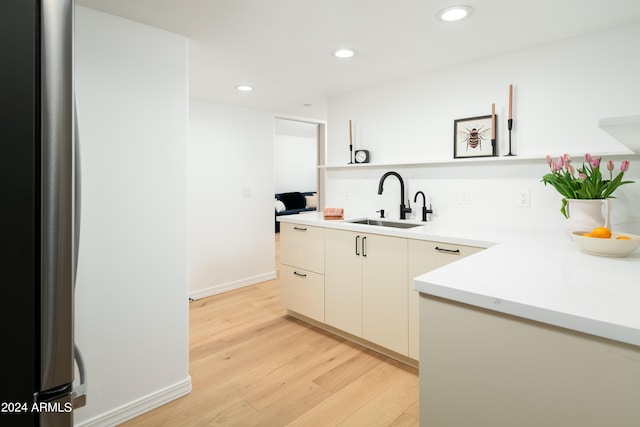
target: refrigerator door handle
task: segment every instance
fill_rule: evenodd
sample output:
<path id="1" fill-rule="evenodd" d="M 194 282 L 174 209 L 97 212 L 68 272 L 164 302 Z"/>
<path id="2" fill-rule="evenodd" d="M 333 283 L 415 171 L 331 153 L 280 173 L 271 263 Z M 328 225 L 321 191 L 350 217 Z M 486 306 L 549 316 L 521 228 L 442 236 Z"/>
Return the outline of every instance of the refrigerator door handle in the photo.
<path id="1" fill-rule="evenodd" d="M 73 55 L 72 48 L 73 0 L 41 0 L 41 7 L 41 131 L 41 204 L 42 208 L 41 227 L 41 366 L 40 391 L 57 389 L 65 383 L 71 388 L 73 373 L 73 308 L 72 197 L 73 102 L 72 98 L 73 82 Z"/>

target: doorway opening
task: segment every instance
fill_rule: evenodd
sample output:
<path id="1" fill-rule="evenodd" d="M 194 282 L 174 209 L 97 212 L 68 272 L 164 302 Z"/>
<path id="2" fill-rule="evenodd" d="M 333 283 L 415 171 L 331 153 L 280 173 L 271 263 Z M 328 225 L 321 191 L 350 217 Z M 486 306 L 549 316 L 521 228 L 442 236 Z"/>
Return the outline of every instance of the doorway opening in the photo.
<path id="1" fill-rule="evenodd" d="M 276 202 L 276 211 L 275 232 L 279 232 L 278 216 L 294 214 L 321 209 L 324 201 L 323 194 L 323 176 L 321 170 L 318 166 L 324 163 L 324 145 L 325 123 L 306 120 L 276 117 L 274 121 L 274 190 Z"/>

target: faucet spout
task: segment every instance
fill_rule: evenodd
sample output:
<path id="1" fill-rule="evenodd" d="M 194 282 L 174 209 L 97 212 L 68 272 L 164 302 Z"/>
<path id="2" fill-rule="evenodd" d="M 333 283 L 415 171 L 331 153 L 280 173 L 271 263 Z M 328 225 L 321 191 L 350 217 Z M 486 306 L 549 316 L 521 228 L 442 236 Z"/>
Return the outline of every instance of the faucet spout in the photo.
<path id="1" fill-rule="evenodd" d="M 383 186 L 384 182 L 388 176 L 393 176 L 397 177 L 400 183 L 401 191 L 400 197 L 401 199 L 401 203 L 403 203 L 404 195 L 404 182 L 402 178 L 397 172 L 393 171 L 389 171 L 384 174 L 381 178 L 379 182 L 378 193 L 380 196 L 383 192 Z"/>
<path id="2" fill-rule="evenodd" d="M 426 198 L 425 194 L 421 191 L 419 191 L 415 194 L 414 198 L 414 202 L 417 202 L 418 196 L 422 195 L 423 200 L 422 215 L 422 221 L 425 222 L 427 221 L 427 214 L 432 213 L 431 206 L 428 209 L 426 206 Z"/>
<path id="3" fill-rule="evenodd" d="M 393 176 L 397 177 L 400 183 L 400 219 L 406 219 L 406 214 L 411 212 L 411 207 L 405 207 L 404 202 L 404 182 L 401 176 L 397 172 L 393 171 L 389 171 L 389 172 L 384 173 L 379 182 L 378 193 L 380 196 L 383 192 L 383 186 L 384 182 L 388 176 Z"/>

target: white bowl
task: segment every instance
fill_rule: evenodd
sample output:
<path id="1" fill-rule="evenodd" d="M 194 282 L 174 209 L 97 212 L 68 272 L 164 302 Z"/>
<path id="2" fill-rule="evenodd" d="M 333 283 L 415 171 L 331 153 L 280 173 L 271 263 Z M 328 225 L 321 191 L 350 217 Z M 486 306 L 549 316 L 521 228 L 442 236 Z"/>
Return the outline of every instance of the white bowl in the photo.
<path id="1" fill-rule="evenodd" d="M 572 233 L 573 240 L 586 252 L 594 255 L 610 257 L 626 257 L 640 247 L 640 236 L 627 233 L 612 233 L 611 238 L 599 238 L 583 236 L 589 231 L 576 231 Z M 629 240 L 617 240 L 617 236 L 626 236 L 630 238 Z"/>

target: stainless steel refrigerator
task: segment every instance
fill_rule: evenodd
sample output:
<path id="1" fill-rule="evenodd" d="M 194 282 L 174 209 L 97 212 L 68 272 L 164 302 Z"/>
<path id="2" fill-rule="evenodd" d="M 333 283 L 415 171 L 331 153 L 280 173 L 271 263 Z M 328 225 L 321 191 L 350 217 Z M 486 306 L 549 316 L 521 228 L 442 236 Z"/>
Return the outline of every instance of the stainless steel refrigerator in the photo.
<path id="1" fill-rule="evenodd" d="M 78 222 L 75 179 L 76 171 L 73 78 L 73 0 L 0 0 L 0 311 L 1 327 L 0 426 L 73 426 L 74 399 L 79 406 L 83 404 L 82 392 L 74 391 L 74 345 L 73 302 Z"/>

